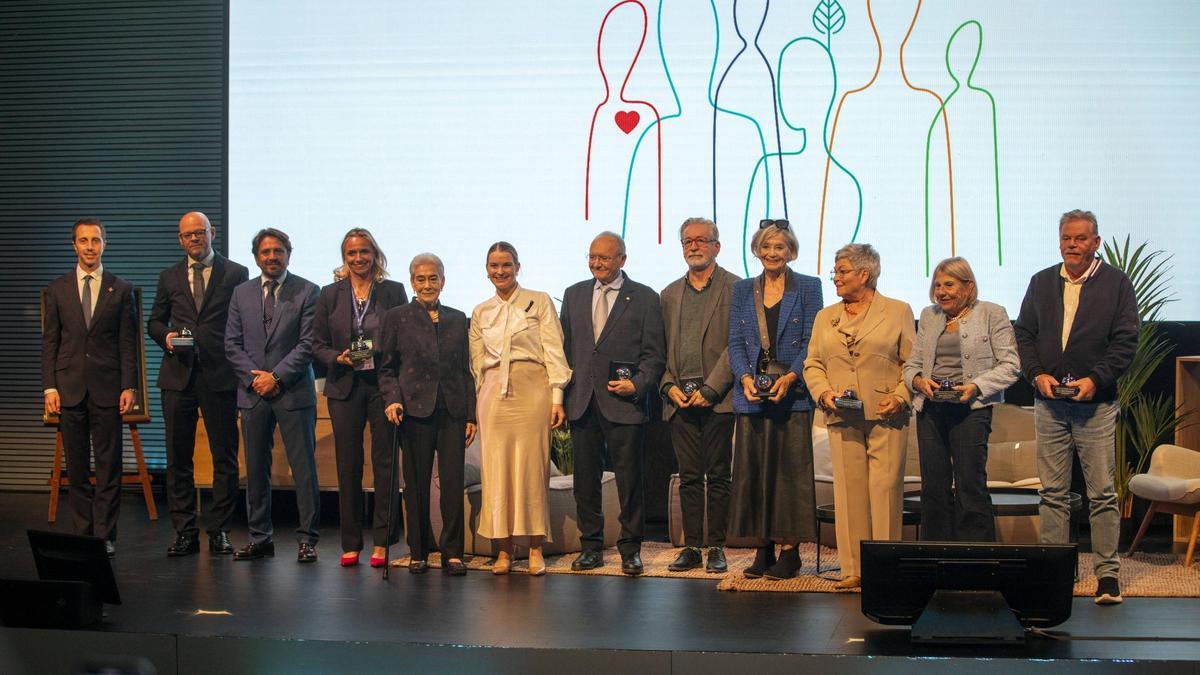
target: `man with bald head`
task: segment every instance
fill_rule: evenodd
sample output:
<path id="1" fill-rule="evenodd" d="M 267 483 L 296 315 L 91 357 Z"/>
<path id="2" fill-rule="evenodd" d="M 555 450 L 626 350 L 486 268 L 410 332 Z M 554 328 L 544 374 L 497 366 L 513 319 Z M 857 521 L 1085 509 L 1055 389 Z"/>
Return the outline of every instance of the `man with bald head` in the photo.
<path id="1" fill-rule="evenodd" d="M 160 273 L 154 304 L 148 322 L 148 332 L 164 352 L 157 382 L 161 396 L 166 431 L 168 508 L 176 537 L 166 551 L 169 557 L 192 555 L 200 550 L 193 466 L 193 458 L 198 412 L 203 415 L 213 467 L 213 494 L 207 526 L 210 553 L 233 554 L 228 534 L 239 488 L 236 378 L 226 356 L 224 341 L 229 303 L 234 288 L 248 279 L 247 268 L 220 255 L 213 248 L 213 229 L 206 215 L 195 211 L 184 214 L 178 224 L 178 238 L 186 257 Z M 192 344 L 180 336 L 186 328 L 192 335 Z"/>
<path id="2" fill-rule="evenodd" d="M 565 391 L 565 406 L 571 430 L 574 452 L 574 489 L 583 551 L 571 565 L 576 572 L 602 566 L 604 518 L 602 506 L 602 477 L 607 463 L 615 474 L 620 504 L 618 547 L 622 560 L 622 572 L 633 577 L 643 573 L 640 551 L 644 525 L 642 465 L 644 425 L 648 422 L 648 396 L 657 394 L 665 366 L 664 322 L 657 292 L 632 280 L 622 270 L 626 260 L 625 244 L 620 235 L 604 231 L 592 240 L 587 259 L 592 278 L 566 288 L 560 313 L 566 355 L 573 373 Z"/>

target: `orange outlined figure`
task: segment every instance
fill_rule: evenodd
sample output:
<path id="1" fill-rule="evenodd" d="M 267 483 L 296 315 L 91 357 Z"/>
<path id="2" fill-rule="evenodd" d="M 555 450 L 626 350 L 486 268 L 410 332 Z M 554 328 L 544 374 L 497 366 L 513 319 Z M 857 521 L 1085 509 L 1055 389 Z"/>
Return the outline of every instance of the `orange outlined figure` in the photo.
<path id="1" fill-rule="evenodd" d="M 829 185 L 829 171 L 844 107 L 851 96 L 862 93 L 873 87 L 885 86 L 886 94 L 896 95 L 905 90 L 927 94 L 936 104 L 942 118 L 946 145 L 946 175 L 949 217 L 952 238 L 954 225 L 953 176 L 950 155 L 949 122 L 941 98 L 934 91 L 914 85 L 909 79 L 904 64 L 904 50 L 918 19 L 922 2 L 917 0 L 898 51 L 899 69 L 895 72 L 884 68 L 884 50 L 877 23 L 872 0 L 866 1 L 869 24 L 876 44 L 876 62 L 874 71 L 867 83 L 842 95 L 838 103 L 829 137 L 829 151 L 823 180 L 821 213 L 818 228 L 818 246 L 817 269 L 819 274 L 823 249 L 823 234 L 830 194 Z M 849 241 L 856 241 L 862 225 L 873 225 L 879 228 L 872 236 L 872 243 L 881 244 L 880 235 L 897 240 L 898 245 L 922 228 L 923 185 L 884 185 L 881 180 L 860 173 L 859 182 L 865 192 L 872 194 L 875 200 L 863 200 L 862 221 L 854 229 Z M 924 122 L 920 131 L 905 130 L 902 123 L 914 115 L 925 116 L 914 109 L 922 106 L 913 99 L 902 105 L 886 108 L 875 102 L 874 114 L 868 114 L 866 119 L 875 121 L 877 127 L 867 131 L 870 137 L 877 139 L 886 137 L 886 147 L 874 150 L 892 150 L 896 157 L 882 158 L 876 156 L 860 168 L 860 172 L 868 166 L 885 170 L 892 176 L 923 176 L 921 161 L 913 161 L 912 155 L 924 159 Z M 885 188 L 893 188 L 888 204 L 879 203 L 885 194 Z M 892 81 L 880 85 L 880 73 L 888 71 Z M 894 12 L 899 3 L 887 3 L 881 9 Z M 897 73 L 903 83 L 903 90 L 894 80 Z M 889 203 L 902 194 L 904 203 Z M 870 113 L 870 103 L 864 102 L 862 106 Z M 915 132 L 917 140 L 910 138 Z"/>
<path id="2" fill-rule="evenodd" d="M 987 89 L 974 85 L 973 81 L 982 51 L 983 29 L 979 21 L 969 20 L 959 26 L 951 35 L 946 45 L 945 60 L 947 70 L 955 85 L 931 121 L 926 139 L 926 162 L 925 175 L 926 205 L 925 228 L 925 269 L 928 276 L 931 263 L 929 221 L 929 160 L 932 138 L 938 115 L 943 115 L 962 88 L 962 80 L 966 80 L 966 91 L 956 101 L 953 127 L 956 147 L 960 158 L 980 156 L 990 150 L 991 161 L 959 162 L 958 189 L 960 196 L 965 195 L 969 198 L 963 202 L 966 215 L 964 222 L 971 224 L 990 222 L 993 203 L 996 226 L 996 252 L 998 264 L 1002 265 L 1002 250 L 999 177 L 997 118 L 994 96 Z M 965 45 L 960 49 L 959 68 L 952 64 L 951 53 L 956 39 L 968 26 L 974 28 L 974 34 L 964 37 Z M 969 124 L 984 115 L 988 121 L 982 134 L 970 133 L 977 129 Z M 967 60 L 971 60 L 965 78 L 960 78 L 959 73 Z M 985 137 L 982 144 L 971 144 L 981 135 Z M 953 237 L 951 255 L 955 254 Z M 981 149 L 978 145 L 989 146 Z"/>
<path id="3" fill-rule="evenodd" d="M 611 92 L 603 61 L 602 48 L 606 26 L 610 17 L 621 7 L 627 5 L 635 5 L 641 16 L 641 34 L 618 93 L 619 102 L 632 106 L 644 106 L 646 111 L 652 114 L 655 124 L 657 143 L 658 240 L 661 244 L 662 228 L 662 149 L 661 120 L 657 109 L 647 101 L 627 98 L 625 91 L 645 43 L 648 30 L 648 14 L 643 4 L 638 0 L 622 0 L 611 7 L 604 16 L 598 32 L 596 52 L 598 69 L 604 84 L 604 97 L 595 107 L 589 128 L 585 178 L 585 220 L 589 220 L 591 215 L 591 201 L 593 146 L 598 118 L 602 109 L 610 102 Z M 609 120 L 601 123 L 612 124 L 618 132 L 629 135 L 640 125 L 643 116 L 637 110 L 619 106 Z M 612 200 L 619 204 L 621 200 Z"/>

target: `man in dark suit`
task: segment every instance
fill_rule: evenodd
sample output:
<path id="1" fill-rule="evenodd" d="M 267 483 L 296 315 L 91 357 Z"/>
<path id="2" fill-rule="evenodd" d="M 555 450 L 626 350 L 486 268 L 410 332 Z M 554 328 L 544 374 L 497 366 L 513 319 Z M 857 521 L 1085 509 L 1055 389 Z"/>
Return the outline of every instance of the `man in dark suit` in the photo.
<path id="1" fill-rule="evenodd" d="M 571 565 L 574 570 L 593 569 L 602 565 L 603 525 L 601 486 L 606 454 L 616 476 L 620 505 L 621 531 L 617 542 L 625 575 L 640 575 L 643 570 L 640 553 L 644 522 L 642 467 L 643 425 L 648 421 L 647 396 L 658 391 L 665 360 L 662 315 L 658 296 L 652 289 L 631 280 L 621 270 L 626 260 L 624 240 L 612 232 L 603 232 L 591 242 L 588 259 L 593 278 L 568 287 L 564 293 L 561 316 L 566 356 L 573 373 L 566 392 L 566 410 L 571 426 L 575 465 L 574 486 L 583 551 Z"/>
<path id="2" fill-rule="evenodd" d="M 148 322 L 148 333 L 164 352 L 157 383 L 160 388 L 167 446 L 167 503 L 176 537 L 167 550 L 167 556 L 184 556 L 199 552 L 193 460 L 198 412 L 203 414 L 213 468 L 213 498 L 207 530 L 210 552 L 229 555 L 234 551 L 228 535 L 239 489 L 236 379 L 225 353 L 224 343 L 229 301 L 235 287 L 248 280 L 247 268 L 220 255 L 213 248 L 213 229 L 205 213 L 188 212 L 179 221 L 179 241 L 187 256 L 160 273 L 154 303 Z M 183 329 L 190 331 L 193 343 L 175 344 Z"/>
<path id="3" fill-rule="evenodd" d="M 267 227 L 254 236 L 252 251 L 263 274 L 236 287 L 231 297 L 225 339 L 226 354 L 238 381 L 238 404 L 241 414 L 247 477 L 247 506 L 250 542 L 233 554 L 236 560 L 251 560 L 274 555 L 270 476 L 274 428 L 278 424 L 293 477 L 300 521 L 297 531 L 299 563 L 316 562 L 319 512 L 319 490 L 315 459 L 315 425 L 316 399 L 312 361 L 313 323 L 319 288 L 313 283 L 287 272 L 292 247 L 286 233 Z"/>
<path id="4" fill-rule="evenodd" d="M 411 554 L 410 573 L 420 574 L 427 570 L 427 556 L 432 550 L 441 551 L 444 571 L 450 575 L 465 576 L 463 526 L 464 452 L 475 436 L 476 394 L 468 348 L 468 319 L 462 311 L 441 304 L 439 300 L 445 281 L 443 261 L 428 253 L 416 256 L 410 265 L 414 301 L 388 310 L 384 323 L 383 362 L 380 377 L 388 418 L 400 426 L 403 441 L 407 538 Z M 430 516 L 430 481 L 436 451 L 443 525 L 439 542 L 434 539 Z"/>
<path id="5" fill-rule="evenodd" d="M 115 552 L 122 468 L 122 415 L 133 408 L 137 378 L 137 329 L 133 285 L 103 269 L 101 258 L 106 245 L 104 226 L 98 219 L 86 218 L 76 222 L 73 229 L 73 245 L 78 258 L 75 270 L 53 281 L 44 292 L 42 375 L 46 413 L 58 415 L 69 479 L 69 503 L 75 532 L 102 537 L 110 558 Z M 89 454 L 95 455 L 96 487 L 91 486 Z"/>
<path id="6" fill-rule="evenodd" d="M 739 278 L 715 263 L 720 247 L 718 228 L 710 219 L 690 218 L 680 227 L 680 238 L 689 272 L 666 287 L 661 294 L 667 350 L 667 363 L 661 389 L 664 400 L 664 419 L 670 422 L 673 446 L 678 461 L 680 481 L 679 488 L 685 547 L 668 569 L 679 572 L 700 567 L 707 510 L 708 557 L 706 571 L 719 574 L 728 570 L 723 548 L 730 505 L 732 445 L 734 418 L 731 397 L 733 379 L 727 351 L 732 288 Z"/>

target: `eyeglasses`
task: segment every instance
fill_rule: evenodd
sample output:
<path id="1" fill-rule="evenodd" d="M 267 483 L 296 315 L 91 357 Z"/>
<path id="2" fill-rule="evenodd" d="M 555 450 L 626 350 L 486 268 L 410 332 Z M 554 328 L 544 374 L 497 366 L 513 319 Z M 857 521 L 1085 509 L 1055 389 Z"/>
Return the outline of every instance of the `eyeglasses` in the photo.
<path id="1" fill-rule="evenodd" d="M 684 248 L 689 248 L 695 245 L 706 246 L 713 243 L 715 243 L 719 240 L 703 237 L 690 237 L 681 239 L 681 243 Z"/>
<path id="2" fill-rule="evenodd" d="M 791 227 L 789 221 L 785 219 L 762 219 L 759 223 L 759 228 L 764 229 L 773 226 L 781 230 L 787 230 Z"/>
<path id="3" fill-rule="evenodd" d="M 202 239 L 207 236 L 209 230 L 205 229 L 179 233 L 179 238 L 182 240 Z"/>
<path id="4" fill-rule="evenodd" d="M 593 262 L 597 262 L 608 263 L 614 260 L 613 256 L 596 255 L 590 254 L 586 257 L 589 263 Z"/>
<path id="5" fill-rule="evenodd" d="M 859 271 L 859 270 L 852 268 L 844 270 L 839 270 L 834 268 L 829 271 L 829 277 L 831 280 L 836 278 L 841 277 L 847 276 L 855 273 Z"/>

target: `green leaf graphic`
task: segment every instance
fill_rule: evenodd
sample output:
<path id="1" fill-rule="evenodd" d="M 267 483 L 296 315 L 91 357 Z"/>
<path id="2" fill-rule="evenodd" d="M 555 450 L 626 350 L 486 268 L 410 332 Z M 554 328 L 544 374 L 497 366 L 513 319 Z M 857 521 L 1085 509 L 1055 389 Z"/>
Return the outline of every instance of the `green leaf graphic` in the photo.
<path id="1" fill-rule="evenodd" d="M 838 0 L 819 0 L 813 13 L 813 25 L 820 34 L 830 36 L 841 31 L 845 24 L 845 14 Z"/>

